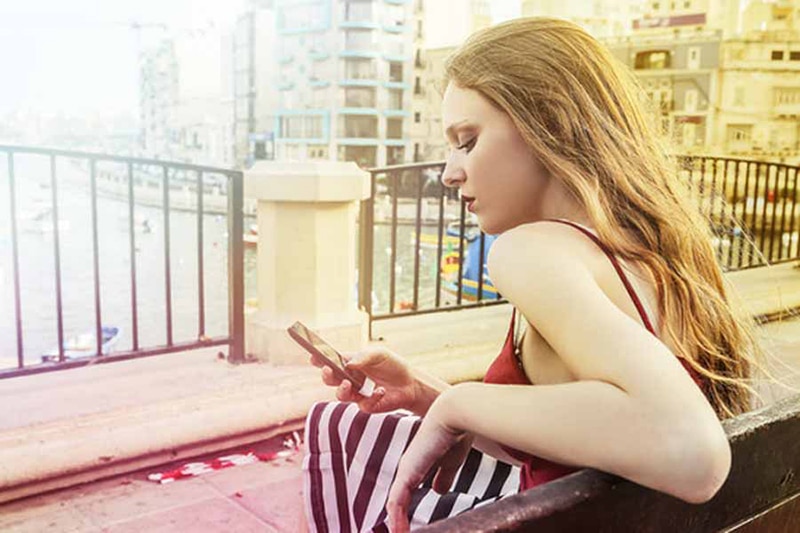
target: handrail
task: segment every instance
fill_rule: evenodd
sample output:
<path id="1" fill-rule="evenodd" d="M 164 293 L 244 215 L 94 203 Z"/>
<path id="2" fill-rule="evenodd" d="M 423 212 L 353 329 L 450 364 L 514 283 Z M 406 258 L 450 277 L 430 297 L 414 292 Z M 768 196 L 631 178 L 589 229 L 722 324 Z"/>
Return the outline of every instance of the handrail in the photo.
<path id="1" fill-rule="evenodd" d="M 455 191 L 444 189 L 440 180 L 445 161 L 395 165 L 370 169 L 373 195 L 362 203 L 360 220 L 359 305 L 369 313 L 372 320 L 459 309 L 505 302 L 484 275 L 485 259 L 493 238 L 475 230 L 476 224 L 469 224 L 463 205 L 457 200 Z M 724 156 L 675 155 L 676 172 L 688 185 L 701 210 L 711 224 L 715 236 L 711 244 L 723 269 L 729 271 L 800 260 L 800 212 L 797 195 L 798 166 Z M 434 276 L 421 270 L 421 264 L 433 262 Z M 376 238 L 389 246 L 375 247 Z M 445 276 L 443 269 L 453 270 Z M 403 241 L 407 234 L 411 243 Z"/>
<path id="2" fill-rule="evenodd" d="M 11 249 L 14 286 L 14 309 L 16 324 L 17 368 L 0 369 L 0 378 L 4 378 L 200 348 L 225 345 L 229 347 L 228 360 L 235 363 L 244 362 L 244 260 L 243 227 L 243 173 L 237 170 L 147 158 L 33 146 L 0 145 L 0 153 L 4 154 L 8 163 L 8 182 L 11 231 Z M 57 343 L 57 353 L 40 363 L 32 364 L 24 346 L 24 321 L 20 277 L 19 235 L 17 199 L 17 171 L 14 160 L 24 158 L 49 161 L 52 216 L 47 231 L 53 231 L 53 247 Z M 93 319 L 93 350 L 84 355 L 72 354 L 65 346 L 63 284 L 63 249 L 59 215 L 60 191 L 57 164 L 61 159 L 79 160 L 87 163 L 90 193 Z M 131 349 L 109 353 L 108 344 L 119 334 L 120 328 L 104 329 L 99 235 L 101 227 L 98 212 L 98 188 L 104 184 L 97 167 L 104 163 L 121 164 L 124 168 L 109 176 L 117 183 L 122 182 L 124 186 L 115 188 L 119 200 L 128 203 L 124 212 L 129 222 L 127 239 L 130 297 Z M 141 347 L 140 299 L 136 256 L 137 250 L 135 215 L 139 204 L 135 182 L 136 173 L 141 167 L 153 167 L 161 171 L 148 175 L 148 181 L 158 180 L 161 190 L 159 207 L 162 213 L 162 219 L 165 332 L 165 344 Z M 173 211 L 173 183 L 176 170 L 196 174 L 190 185 L 197 189 L 192 192 L 186 179 L 181 181 L 196 214 L 197 258 L 197 333 L 194 339 L 175 339 L 173 319 L 173 275 L 171 215 Z M 208 213 L 204 199 L 204 178 L 208 175 L 225 176 L 227 192 L 227 234 L 228 336 L 208 337 L 206 330 L 206 314 L 203 216 Z M 115 279 L 114 283 L 124 287 L 125 281 Z"/>

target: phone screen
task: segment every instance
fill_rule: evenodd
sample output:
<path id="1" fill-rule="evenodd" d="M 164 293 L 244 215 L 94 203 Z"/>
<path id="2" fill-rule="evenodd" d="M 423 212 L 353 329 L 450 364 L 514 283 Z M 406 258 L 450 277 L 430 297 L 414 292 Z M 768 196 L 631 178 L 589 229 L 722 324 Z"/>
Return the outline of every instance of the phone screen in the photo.
<path id="1" fill-rule="evenodd" d="M 345 362 L 339 353 L 327 343 L 318 335 L 299 322 L 295 322 L 288 330 L 292 337 L 309 351 L 318 357 L 322 357 L 340 378 L 350 380 L 360 394 L 367 397 L 371 396 L 375 388 L 375 383 L 360 371 L 346 368 Z"/>
<path id="2" fill-rule="evenodd" d="M 340 354 L 315 333 L 302 324 L 298 322 L 291 327 L 296 333 L 310 344 L 317 350 L 323 354 L 329 361 L 337 365 L 341 370 L 345 371 L 345 363 Z"/>

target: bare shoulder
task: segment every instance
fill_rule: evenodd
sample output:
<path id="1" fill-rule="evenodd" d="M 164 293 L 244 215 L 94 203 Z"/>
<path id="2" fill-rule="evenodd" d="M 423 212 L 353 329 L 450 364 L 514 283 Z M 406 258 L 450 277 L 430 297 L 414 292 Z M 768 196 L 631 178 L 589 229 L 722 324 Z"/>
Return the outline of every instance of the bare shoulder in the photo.
<path id="1" fill-rule="evenodd" d="M 515 291 L 516 280 L 525 280 L 527 287 L 533 287 L 529 284 L 542 285 L 568 277 L 583 276 L 593 277 L 592 264 L 597 252 L 596 246 L 581 232 L 565 224 L 549 221 L 542 221 L 519 226 L 500 235 L 493 244 L 487 259 L 487 264 L 493 283 L 503 292 Z"/>

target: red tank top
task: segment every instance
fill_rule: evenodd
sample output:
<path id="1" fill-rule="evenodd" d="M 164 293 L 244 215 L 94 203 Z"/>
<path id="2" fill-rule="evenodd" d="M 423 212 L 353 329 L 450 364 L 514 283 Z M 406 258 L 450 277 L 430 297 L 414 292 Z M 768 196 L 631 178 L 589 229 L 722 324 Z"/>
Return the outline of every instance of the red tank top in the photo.
<path id="1" fill-rule="evenodd" d="M 510 326 L 502 351 L 489 367 L 484 377 L 484 383 L 526 385 L 532 385 L 524 371 L 520 360 L 515 352 L 514 342 L 515 310 L 512 314 Z M 533 456 L 515 449 L 503 446 L 504 450 L 510 455 L 523 463 L 520 482 L 520 492 L 561 477 L 578 470 L 580 468 L 566 466 Z M 597 244 L 610 260 L 632 300 L 647 330 L 655 336 L 656 332 L 646 313 L 641 301 L 613 253 L 591 232 L 582 226 L 566 220 L 550 219 L 549 221 L 567 224 L 579 230 Z M 684 367 L 699 387 L 703 390 L 703 379 L 684 358 L 678 358 Z"/>

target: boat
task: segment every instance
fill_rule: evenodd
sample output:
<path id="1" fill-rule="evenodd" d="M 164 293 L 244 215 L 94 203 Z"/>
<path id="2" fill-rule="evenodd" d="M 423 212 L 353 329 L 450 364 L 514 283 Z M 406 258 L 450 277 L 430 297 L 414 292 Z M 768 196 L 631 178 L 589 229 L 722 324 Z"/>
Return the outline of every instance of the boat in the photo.
<path id="1" fill-rule="evenodd" d="M 481 295 L 481 300 L 498 299 L 498 293 L 488 275 L 486 261 L 490 248 L 496 237 L 491 235 L 485 235 L 483 257 L 481 258 L 480 250 L 481 242 L 479 238 L 474 238 L 468 245 L 466 249 L 462 268 L 461 293 L 462 300 L 474 302 L 478 300 L 479 274 L 482 280 Z M 459 268 L 462 263 L 457 249 L 449 248 L 443 256 L 440 266 L 443 279 L 442 288 L 447 292 L 453 295 L 457 295 L 459 290 L 458 277 Z"/>
<path id="2" fill-rule="evenodd" d="M 66 360 L 84 357 L 89 357 L 96 356 L 96 339 L 95 332 L 91 331 L 70 338 L 65 341 L 63 346 L 64 350 L 64 356 Z M 121 328 L 114 326 L 101 326 L 102 343 L 101 348 L 102 355 L 107 355 L 111 353 L 121 334 Z M 41 356 L 42 363 L 55 362 L 59 362 L 59 357 L 58 348 L 54 348 Z"/>
<path id="3" fill-rule="evenodd" d="M 447 224 L 446 229 L 442 237 L 442 247 L 446 249 L 449 247 L 458 247 L 459 243 L 460 229 L 460 222 L 456 221 Z M 420 248 L 431 248 L 436 249 L 439 245 L 438 231 L 431 233 L 424 231 L 420 232 Z M 476 225 L 469 225 L 465 226 L 464 235 L 464 241 L 471 242 L 480 235 L 480 231 Z M 411 246 L 416 246 L 416 233 L 410 234 L 410 242 Z"/>

